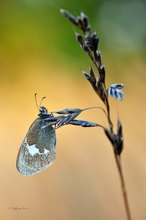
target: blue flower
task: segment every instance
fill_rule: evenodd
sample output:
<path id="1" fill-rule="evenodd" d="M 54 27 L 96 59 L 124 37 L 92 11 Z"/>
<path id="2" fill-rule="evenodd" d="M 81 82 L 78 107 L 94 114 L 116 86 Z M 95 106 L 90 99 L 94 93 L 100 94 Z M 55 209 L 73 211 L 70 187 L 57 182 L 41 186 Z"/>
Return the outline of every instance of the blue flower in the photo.
<path id="1" fill-rule="evenodd" d="M 124 84 L 116 83 L 117 84 L 112 84 L 108 89 L 108 94 L 112 97 L 119 100 L 120 101 L 124 100 L 123 99 L 124 94 L 122 90 L 120 89 L 123 89 L 125 85 Z"/>

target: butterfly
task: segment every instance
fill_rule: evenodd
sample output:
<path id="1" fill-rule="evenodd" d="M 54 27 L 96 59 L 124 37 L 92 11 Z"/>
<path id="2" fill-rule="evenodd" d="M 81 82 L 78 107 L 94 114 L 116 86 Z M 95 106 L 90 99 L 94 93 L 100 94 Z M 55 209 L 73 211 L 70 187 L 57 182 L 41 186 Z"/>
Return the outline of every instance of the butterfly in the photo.
<path id="1" fill-rule="evenodd" d="M 88 109 L 95 108 L 94 107 L 83 109 L 71 108 L 67 108 L 62 110 L 56 111 L 49 113 L 47 109 L 45 107 L 41 106 L 42 102 L 45 97 L 42 98 L 39 106 L 38 107 L 36 96 L 38 94 L 35 94 L 35 98 L 37 107 L 39 111 L 38 117 L 34 121 L 31 125 L 21 145 L 17 156 L 16 165 L 17 170 L 23 175 L 28 176 L 30 176 L 38 173 L 49 167 L 49 166 L 53 164 L 56 159 L 56 129 L 64 125 L 70 124 L 75 125 L 79 125 L 85 127 L 93 127 L 98 125 L 96 123 L 82 120 L 76 120 L 75 118 L 83 111 Z M 60 115 L 58 116 L 54 116 L 54 113 Z"/>

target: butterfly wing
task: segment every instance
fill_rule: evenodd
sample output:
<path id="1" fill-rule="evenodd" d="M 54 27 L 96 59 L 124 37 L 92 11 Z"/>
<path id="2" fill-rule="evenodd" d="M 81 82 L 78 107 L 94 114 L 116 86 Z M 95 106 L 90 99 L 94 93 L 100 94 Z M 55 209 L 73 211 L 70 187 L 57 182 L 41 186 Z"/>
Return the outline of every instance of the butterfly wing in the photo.
<path id="1" fill-rule="evenodd" d="M 51 126 L 49 126 L 42 128 L 45 124 L 44 120 L 40 118 L 37 118 L 30 127 L 20 147 L 17 158 L 16 165 L 18 171 L 23 175 L 24 175 L 28 176 L 33 175 L 47 168 L 48 167 L 55 161 L 56 157 L 56 134 L 55 129 Z"/>

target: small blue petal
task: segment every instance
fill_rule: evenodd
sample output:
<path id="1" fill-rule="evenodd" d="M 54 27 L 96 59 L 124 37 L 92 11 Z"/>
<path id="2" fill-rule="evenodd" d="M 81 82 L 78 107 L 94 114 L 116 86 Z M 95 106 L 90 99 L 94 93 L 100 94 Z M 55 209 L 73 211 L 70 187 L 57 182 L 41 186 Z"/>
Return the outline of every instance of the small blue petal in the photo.
<path id="1" fill-rule="evenodd" d="M 112 97 L 121 101 L 123 100 L 124 93 L 123 92 L 121 89 L 124 87 L 124 84 L 123 84 L 117 83 L 119 84 L 113 84 L 109 87 L 108 92 L 108 94 Z"/>
<path id="2" fill-rule="evenodd" d="M 125 85 L 120 83 L 115 83 L 117 84 L 112 84 L 110 87 L 117 89 L 121 89 L 125 87 Z"/>

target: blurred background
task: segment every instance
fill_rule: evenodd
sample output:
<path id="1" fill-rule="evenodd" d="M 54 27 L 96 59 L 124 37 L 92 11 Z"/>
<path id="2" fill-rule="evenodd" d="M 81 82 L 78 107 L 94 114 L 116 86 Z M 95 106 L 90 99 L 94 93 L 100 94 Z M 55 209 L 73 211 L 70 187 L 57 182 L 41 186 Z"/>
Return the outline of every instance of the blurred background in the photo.
<path id="1" fill-rule="evenodd" d="M 34 99 L 34 93 L 38 92 L 38 102 L 43 95 L 47 97 L 43 104 L 51 111 L 71 107 L 82 108 L 92 106 L 103 106 L 82 74 L 81 70 L 88 71 L 90 62 L 77 43 L 73 33 L 78 30 L 59 13 L 59 9 L 63 8 L 77 15 L 82 11 L 88 15 L 93 30 L 97 32 L 100 38 L 99 48 L 102 53 L 103 61 L 106 66 L 107 78 L 107 85 L 118 82 L 126 84 L 124 101 L 120 103 L 110 98 L 114 123 L 119 113 L 124 128 L 125 148 L 122 155 L 123 169 L 128 191 L 130 205 L 133 219 L 146 220 L 146 164 L 145 160 L 146 156 L 145 126 L 146 120 L 146 101 L 145 97 L 146 91 L 145 83 L 146 77 L 146 28 L 145 24 L 146 18 L 146 4 L 145 0 L 134 1 L 102 0 L 76 0 L 72 1 L 62 0 L 7 0 L 0 2 L 0 116 L 1 123 L 0 130 L 1 151 L 0 156 L 1 177 L 0 186 L 0 202 L 1 218 L 7 220 L 17 219 L 22 220 L 26 219 L 61 220 L 104 220 L 108 219 L 117 220 L 126 220 L 119 179 L 111 146 L 101 130 L 96 128 L 86 128 L 67 126 L 57 130 L 57 160 L 50 168 L 32 177 L 25 177 L 20 175 L 15 168 L 16 158 L 18 150 L 29 127 L 38 114 Z M 93 109 L 80 115 L 82 119 L 106 124 L 106 120 L 101 111 Z"/>

